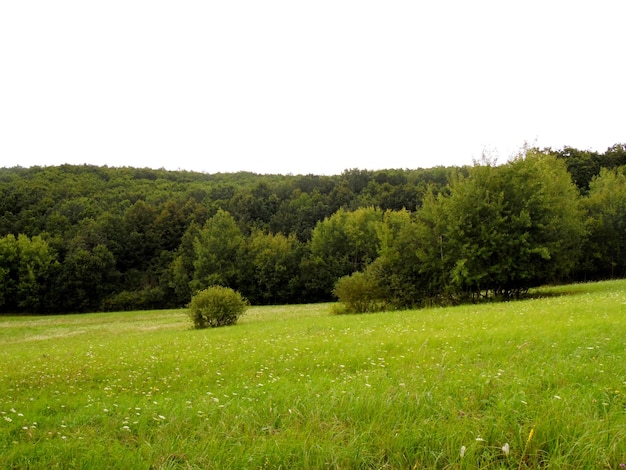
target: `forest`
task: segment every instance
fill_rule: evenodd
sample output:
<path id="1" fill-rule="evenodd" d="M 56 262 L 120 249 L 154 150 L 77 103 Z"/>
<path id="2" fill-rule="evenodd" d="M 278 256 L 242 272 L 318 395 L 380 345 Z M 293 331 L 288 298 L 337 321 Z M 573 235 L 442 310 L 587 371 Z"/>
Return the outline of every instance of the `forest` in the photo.
<path id="1" fill-rule="evenodd" d="M 350 169 L 336 176 L 302 175 L 221 174 L 83 165 L 0 168 L 0 313 L 31 313 L 44 314 L 170 308 L 186 306 L 195 292 L 215 284 L 236 289 L 254 305 L 333 301 L 338 291 L 355 289 L 393 309 L 523 296 L 532 287 L 553 283 L 626 277 L 626 144 L 616 144 L 602 153 L 566 147 L 560 150 L 529 148 L 502 165 L 485 159 L 471 166 L 381 170 Z"/>

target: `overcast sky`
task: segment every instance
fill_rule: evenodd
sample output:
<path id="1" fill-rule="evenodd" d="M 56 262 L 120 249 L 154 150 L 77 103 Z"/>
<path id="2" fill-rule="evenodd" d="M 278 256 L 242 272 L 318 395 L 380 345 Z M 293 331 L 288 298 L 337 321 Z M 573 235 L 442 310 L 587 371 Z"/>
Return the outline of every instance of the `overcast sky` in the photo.
<path id="1" fill-rule="evenodd" d="M 573 147 L 603 151 L 613 144 L 626 142 L 625 22 L 626 3 L 620 0 L 431 1 L 263 0 L 176 1 L 0 0 L 0 166 L 58 165 L 64 163 L 182 169 L 212 173 L 244 170 L 260 173 L 337 174 L 346 169 L 410 168 L 470 164 L 485 150 L 503 161 L 526 142 L 543 147 Z"/>

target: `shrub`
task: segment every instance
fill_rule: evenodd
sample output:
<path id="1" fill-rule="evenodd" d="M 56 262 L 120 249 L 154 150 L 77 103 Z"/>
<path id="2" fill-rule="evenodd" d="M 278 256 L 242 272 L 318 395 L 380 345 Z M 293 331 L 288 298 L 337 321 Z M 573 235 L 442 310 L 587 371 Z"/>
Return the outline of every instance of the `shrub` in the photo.
<path id="1" fill-rule="evenodd" d="M 159 287 L 148 288 L 138 291 L 129 291 L 125 290 L 111 295 L 103 300 L 100 306 L 102 311 L 123 311 L 146 310 L 163 308 L 167 303 L 163 290 Z"/>
<path id="2" fill-rule="evenodd" d="M 375 279 L 367 273 L 356 272 L 348 276 L 341 277 L 336 283 L 333 292 L 342 305 L 334 311 L 338 313 L 365 313 L 385 310 L 386 306 L 381 289 Z"/>
<path id="3" fill-rule="evenodd" d="M 217 327 L 235 324 L 240 316 L 244 313 L 249 304 L 248 302 L 241 294 L 230 288 L 219 286 L 213 286 L 199 292 L 192 297 L 189 307 L 189 315 L 196 329 L 211 327 Z"/>

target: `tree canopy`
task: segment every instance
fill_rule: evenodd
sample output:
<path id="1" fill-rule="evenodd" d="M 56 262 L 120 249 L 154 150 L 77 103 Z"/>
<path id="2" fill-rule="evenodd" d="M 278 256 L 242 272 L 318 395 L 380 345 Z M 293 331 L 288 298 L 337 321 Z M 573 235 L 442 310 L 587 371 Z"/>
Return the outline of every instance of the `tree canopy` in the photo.
<path id="1" fill-rule="evenodd" d="M 501 166 L 485 163 L 464 167 L 370 171 L 352 168 L 336 176 L 299 175 L 215 174 L 147 169 L 65 165 L 52 167 L 0 168 L 0 312 L 56 313 L 186 306 L 193 293 L 214 285 L 236 288 L 254 304 L 329 301 L 338 278 L 365 271 L 368 282 L 377 279 L 388 303 L 403 306 L 477 299 L 486 296 L 516 296 L 536 284 L 569 279 L 592 279 L 626 275 L 624 251 L 626 146 L 618 143 L 603 154 L 566 147 L 560 150 L 532 149 Z"/>

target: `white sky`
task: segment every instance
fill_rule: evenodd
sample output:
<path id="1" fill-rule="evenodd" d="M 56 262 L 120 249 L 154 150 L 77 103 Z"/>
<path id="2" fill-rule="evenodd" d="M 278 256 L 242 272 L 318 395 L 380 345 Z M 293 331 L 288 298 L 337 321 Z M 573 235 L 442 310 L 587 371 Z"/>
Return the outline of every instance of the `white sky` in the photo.
<path id="1" fill-rule="evenodd" d="M 268 0 L 171 1 L 153 0 L 0 0 L 0 167 L 89 163 L 99 165 L 184 169 L 212 173 L 244 170 L 260 173 L 337 174 L 346 169 L 410 168 L 469 164 L 486 149 L 502 161 L 526 142 L 556 148 L 566 146 L 602 151 L 616 143 L 626 142 L 625 21 L 626 3 L 621 0 L 428 1 Z"/>

